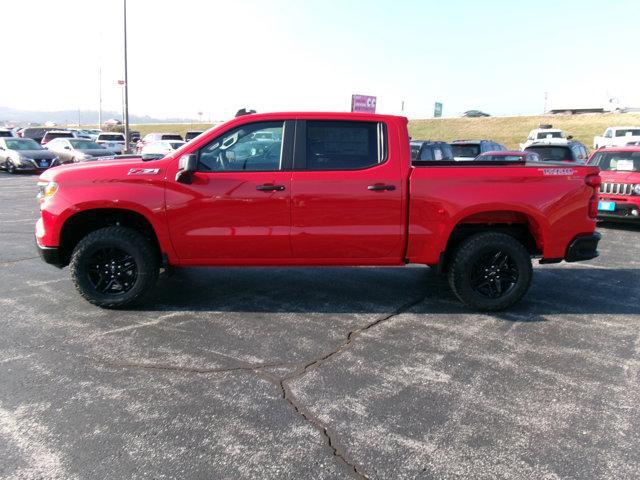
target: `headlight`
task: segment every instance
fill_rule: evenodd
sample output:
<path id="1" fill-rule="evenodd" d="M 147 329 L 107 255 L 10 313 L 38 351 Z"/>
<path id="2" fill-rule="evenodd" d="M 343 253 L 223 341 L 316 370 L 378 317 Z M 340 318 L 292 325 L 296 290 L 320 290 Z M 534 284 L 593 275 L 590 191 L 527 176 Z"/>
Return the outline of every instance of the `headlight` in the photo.
<path id="1" fill-rule="evenodd" d="M 636 184 L 633 189 L 633 193 L 636 195 L 640 195 L 640 184 Z"/>
<path id="2" fill-rule="evenodd" d="M 58 184 L 53 181 L 48 182 L 38 182 L 38 187 L 39 191 L 37 197 L 38 199 L 42 201 L 53 197 L 58 190 Z"/>

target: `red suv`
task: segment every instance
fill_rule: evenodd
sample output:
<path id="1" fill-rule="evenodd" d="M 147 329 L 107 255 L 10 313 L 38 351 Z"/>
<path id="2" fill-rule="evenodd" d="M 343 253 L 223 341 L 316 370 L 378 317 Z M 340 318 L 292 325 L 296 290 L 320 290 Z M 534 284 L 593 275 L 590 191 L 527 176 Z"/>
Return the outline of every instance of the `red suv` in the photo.
<path id="1" fill-rule="evenodd" d="M 602 181 L 599 193 L 598 218 L 605 219 L 631 220 L 640 221 L 640 146 L 623 147 L 600 149 L 593 153 L 589 161 L 590 165 L 598 166 L 601 170 L 600 176 Z"/>

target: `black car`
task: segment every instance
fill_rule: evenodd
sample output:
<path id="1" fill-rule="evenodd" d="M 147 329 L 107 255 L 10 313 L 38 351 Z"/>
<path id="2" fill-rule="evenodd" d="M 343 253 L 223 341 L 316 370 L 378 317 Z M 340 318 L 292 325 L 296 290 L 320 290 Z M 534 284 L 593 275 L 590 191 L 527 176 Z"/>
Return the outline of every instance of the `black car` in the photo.
<path id="1" fill-rule="evenodd" d="M 542 161 L 555 161 L 572 162 L 582 164 L 586 163 L 588 159 L 588 150 L 585 145 L 580 142 L 573 140 L 563 143 L 550 143 L 546 142 L 534 143 L 525 148 L 525 151 L 537 153 L 540 157 Z"/>
<path id="2" fill-rule="evenodd" d="M 203 131 L 187 131 L 185 135 L 184 141 L 186 142 L 190 142 L 189 141 L 203 133 Z"/>
<path id="3" fill-rule="evenodd" d="M 480 154 L 491 151 L 506 151 L 507 149 L 502 145 L 490 140 L 456 140 L 450 143 L 453 152 L 454 160 L 465 161 L 469 161 L 474 159 Z"/>
<path id="4" fill-rule="evenodd" d="M 14 173 L 21 171 L 37 172 L 56 165 L 60 164 L 59 157 L 53 152 L 45 149 L 39 144 L 32 139 L 16 138 L 0 138 L 0 168 L 4 169 L 9 173 Z"/>
<path id="5" fill-rule="evenodd" d="M 470 111 L 465 111 L 462 116 L 464 117 L 473 118 L 488 117 L 491 115 L 490 114 L 483 112 L 479 110 L 468 110 Z"/>
<path id="6" fill-rule="evenodd" d="M 413 140 L 410 142 L 412 165 L 419 165 L 427 162 L 436 161 L 453 161 L 454 159 L 452 148 L 448 143 L 439 141 L 433 141 Z"/>
<path id="7" fill-rule="evenodd" d="M 32 139 L 38 143 L 41 143 L 46 133 L 51 130 L 53 130 L 56 128 L 48 127 L 26 127 L 20 133 L 21 138 L 27 138 Z"/>

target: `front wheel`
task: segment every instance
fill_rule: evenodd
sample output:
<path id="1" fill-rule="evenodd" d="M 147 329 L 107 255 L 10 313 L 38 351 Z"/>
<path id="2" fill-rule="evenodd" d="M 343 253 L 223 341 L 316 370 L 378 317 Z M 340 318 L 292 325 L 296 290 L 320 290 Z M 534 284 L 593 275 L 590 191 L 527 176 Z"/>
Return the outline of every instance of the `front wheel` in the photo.
<path id="1" fill-rule="evenodd" d="M 15 165 L 12 160 L 7 160 L 6 163 L 6 171 L 11 174 L 15 174 L 17 170 L 16 166 Z"/>
<path id="2" fill-rule="evenodd" d="M 118 226 L 112 226 L 97 230 L 89 234 L 78 243 L 73 252 L 70 263 L 71 277 L 79 293 L 92 304 L 105 308 L 116 308 L 128 305 L 140 298 L 156 283 L 159 270 L 158 253 L 146 238 L 135 230 Z"/>
<path id="3" fill-rule="evenodd" d="M 514 238 L 506 234 L 494 232 L 484 232 L 472 236 L 463 241 L 455 251 L 448 274 L 449 283 L 456 296 L 465 304 L 473 308 L 485 311 L 496 311 L 506 309 L 520 300 L 528 290 L 531 282 L 532 270 L 530 254 L 522 244 Z"/>

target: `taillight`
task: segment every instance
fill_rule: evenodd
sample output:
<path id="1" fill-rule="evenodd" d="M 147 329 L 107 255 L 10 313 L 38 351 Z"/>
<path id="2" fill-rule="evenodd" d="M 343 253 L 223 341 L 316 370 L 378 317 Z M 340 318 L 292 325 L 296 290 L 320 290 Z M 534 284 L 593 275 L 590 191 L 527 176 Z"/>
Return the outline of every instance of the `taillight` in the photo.
<path id="1" fill-rule="evenodd" d="M 598 192 L 602 182 L 601 177 L 597 174 L 586 175 L 585 183 L 589 186 L 593 188 L 593 192 L 591 197 L 589 201 L 589 217 L 594 219 L 597 218 L 598 212 Z"/>

